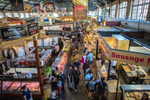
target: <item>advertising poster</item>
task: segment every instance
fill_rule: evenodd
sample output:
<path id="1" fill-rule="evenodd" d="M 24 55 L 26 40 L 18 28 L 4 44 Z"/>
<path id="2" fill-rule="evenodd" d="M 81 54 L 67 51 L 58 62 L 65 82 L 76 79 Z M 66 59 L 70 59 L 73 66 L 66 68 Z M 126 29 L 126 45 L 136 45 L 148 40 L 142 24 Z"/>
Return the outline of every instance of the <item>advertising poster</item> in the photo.
<path id="1" fill-rule="evenodd" d="M 28 31 L 28 35 L 30 36 L 35 34 L 39 32 L 38 23 L 31 23 L 33 24 L 29 24 L 27 25 Z"/>
<path id="2" fill-rule="evenodd" d="M 44 10 L 40 9 L 41 8 L 39 3 L 34 3 L 34 11 L 38 13 L 43 12 L 43 11 Z"/>
<path id="3" fill-rule="evenodd" d="M 73 0 L 74 8 L 74 17 L 77 19 L 87 19 L 87 15 L 88 5 L 88 0 Z"/>
<path id="4" fill-rule="evenodd" d="M 12 11 L 24 11 L 23 2 L 23 0 L 10 0 L 11 4 Z"/>
<path id="5" fill-rule="evenodd" d="M 5 41 L 17 39 L 25 37 L 27 37 L 27 31 L 26 26 L 22 27 L 14 27 L 8 28 L 4 28 L 0 30 L 2 39 Z"/>
<path id="6" fill-rule="evenodd" d="M 45 11 L 43 12 L 48 12 L 55 11 L 54 2 L 46 2 L 44 8 Z"/>
<path id="7" fill-rule="evenodd" d="M 31 13 L 31 4 L 29 3 L 24 3 L 24 12 L 27 13 Z"/>

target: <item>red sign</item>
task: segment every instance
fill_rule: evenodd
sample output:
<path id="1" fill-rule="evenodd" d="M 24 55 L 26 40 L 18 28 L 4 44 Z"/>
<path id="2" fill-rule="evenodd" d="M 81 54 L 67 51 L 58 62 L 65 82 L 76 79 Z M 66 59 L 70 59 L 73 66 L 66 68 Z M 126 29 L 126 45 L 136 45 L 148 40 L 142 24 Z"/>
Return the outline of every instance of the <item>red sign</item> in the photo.
<path id="1" fill-rule="evenodd" d="M 85 6 L 84 6 L 80 4 L 76 6 L 75 9 L 77 11 L 81 12 L 85 10 Z"/>
<path id="2" fill-rule="evenodd" d="M 70 23 L 69 25 L 60 25 L 60 28 L 65 27 L 71 27 Z"/>

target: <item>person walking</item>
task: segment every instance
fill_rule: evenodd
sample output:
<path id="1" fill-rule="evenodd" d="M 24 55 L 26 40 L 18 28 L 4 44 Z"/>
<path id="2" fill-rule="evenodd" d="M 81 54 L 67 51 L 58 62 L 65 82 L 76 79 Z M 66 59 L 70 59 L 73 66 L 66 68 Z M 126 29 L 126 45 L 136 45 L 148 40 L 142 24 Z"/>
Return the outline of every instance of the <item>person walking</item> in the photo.
<path id="1" fill-rule="evenodd" d="M 76 58 L 74 63 L 73 64 L 78 67 L 76 68 L 79 69 L 80 63 L 78 59 L 79 58 Z"/>
<path id="2" fill-rule="evenodd" d="M 97 85 L 97 92 L 100 96 L 99 99 L 102 100 L 102 97 L 105 91 L 105 87 L 108 87 L 108 85 L 105 81 L 105 78 L 103 77 L 102 76 L 101 80 Z"/>
<path id="3" fill-rule="evenodd" d="M 28 89 L 26 85 L 25 85 L 21 88 L 23 89 L 23 93 L 22 93 L 24 100 L 33 100 L 32 95 L 29 89 Z"/>
<path id="4" fill-rule="evenodd" d="M 149 100 L 149 98 L 147 97 L 149 97 L 147 93 L 143 93 L 142 99 L 140 100 Z"/>
<path id="5" fill-rule="evenodd" d="M 50 83 L 53 91 L 57 94 L 55 95 L 58 95 L 58 83 L 53 76 L 52 81 L 51 83 Z"/>
<path id="6" fill-rule="evenodd" d="M 101 64 L 103 67 L 103 65 L 105 61 L 105 55 L 103 50 L 100 52 L 102 52 L 101 55 L 100 60 L 101 58 Z"/>
<path id="7" fill-rule="evenodd" d="M 59 53 L 59 45 L 57 43 L 55 47 L 57 54 L 58 56 Z"/>
<path id="8" fill-rule="evenodd" d="M 83 66 L 86 60 L 86 55 L 85 53 L 82 57 L 81 62 L 80 60 L 81 66 L 80 70 L 81 72 L 81 80 L 84 80 L 84 71 Z"/>
<path id="9" fill-rule="evenodd" d="M 90 51 L 87 57 L 90 65 L 92 64 L 93 60 L 93 55 Z"/>
<path id="10" fill-rule="evenodd" d="M 84 73 L 84 77 L 86 74 L 86 69 L 88 69 L 90 64 L 89 63 L 87 59 L 83 66 Z"/>
<path id="11" fill-rule="evenodd" d="M 73 72 L 72 73 L 74 81 L 75 88 L 75 92 L 77 92 L 77 88 L 79 84 L 81 72 L 80 71 L 77 67 L 78 66 L 75 66 Z"/>
<path id="12" fill-rule="evenodd" d="M 89 82 L 92 76 L 92 71 L 89 71 L 87 75 L 85 77 L 85 82 L 86 80 L 85 87 L 85 94 L 87 97 L 87 91 L 89 88 Z"/>
<path id="13" fill-rule="evenodd" d="M 79 43 L 76 38 L 76 41 L 74 43 L 75 48 L 78 50 L 79 46 Z"/>
<path id="14" fill-rule="evenodd" d="M 94 77 L 91 77 L 90 81 L 89 82 L 89 91 L 87 99 L 88 98 L 93 99 L 92 97 L 94 90 L 94 84 L 97 82 L 94 82 Z"/>
<path id="15" fill-rule="evenodd" d="M 73 83 L 72 82 L 72 67 L 71 64 L 67 70 L 67 77 L 68 89 L 69 87 L 69 82 Z"/>

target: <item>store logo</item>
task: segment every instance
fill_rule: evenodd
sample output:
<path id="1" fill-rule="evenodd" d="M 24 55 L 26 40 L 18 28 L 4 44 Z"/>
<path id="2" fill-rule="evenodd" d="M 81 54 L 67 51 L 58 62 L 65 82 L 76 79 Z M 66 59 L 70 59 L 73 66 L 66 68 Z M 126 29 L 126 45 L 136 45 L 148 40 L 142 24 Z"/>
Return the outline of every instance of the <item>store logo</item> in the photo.
<path id="1" fill-rule="evenodd" d="M 84 6 L 80 4 L 76 6 L 75 9 L 77 11 L 81 12 L 85 10 L 85 6 Z"/>

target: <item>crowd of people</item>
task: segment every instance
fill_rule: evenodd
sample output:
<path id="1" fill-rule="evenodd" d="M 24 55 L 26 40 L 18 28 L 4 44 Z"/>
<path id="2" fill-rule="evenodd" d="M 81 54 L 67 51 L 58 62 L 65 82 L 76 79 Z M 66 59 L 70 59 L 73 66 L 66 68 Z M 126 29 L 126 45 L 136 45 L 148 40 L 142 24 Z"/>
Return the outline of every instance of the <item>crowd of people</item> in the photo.
<path id="1" fill-rule="evenodd" d="M 85 88 L 84 93 L 87 98 L 91 100 L 106 100 L 108 99 L 104 96 L 105 90 L 105 88 L 108 87 L 107 82 L 106 84 L 105 79 L 104 77 L 100 77 L 100 73 L 99 72 L 93 73 L 92 68 L 95 66 L 92 66 L 93 60 L 93 55 L 89 50 L 88 52 L 88 48 L 85 42 L 84 43 L 84 38 L 87 33 L 83 30 L 82 32 L 80 29 L 80 31 L 73 34 L 70 34 L 69 38 L 71 38 L 73 43 L 74 43 L 73 50 L 72 48 L 71 60 L 66 73 L 60 72 L 56 66 L 56 70 L 51 77 L 51 82 L 50 82 L 52 89 L 52 91 L 50 95 L 50 100 L 57 100 L 58 96 L 61 95 L 62 91 L 64 88 L 64 79 L 68 80 L 67 81 L 68 90 L 77 92 L 81 90 L 79 90 L 79 86 L 80 80 L 85 81 Z M 29 90 L 26 86 L 23 86 L 23 95 L 25 100 L 32 100 L 32 95 Z M 84 47 L 83 54 L 81 58 L 77 58 L 76 55 L 78 52 L 79 47 L 83 47 L 82 46 Z M 103 50 L 99 50 L 101 51 L 101 62 L 102 66 L 105 61 L 104 51 Z M 53 46 L 55 51 L 58 52 L 59 52 L 59 46 L 56 44 L 57 45 Z M 143 96 L 142 100 L 147 100 L 148 95 L 145 93 Z M 116 62 L 114 62 L 113 65 L 114 68 L 116 66 Z M 65 35 L 67 34 L 62 34 Z M 66 79 L 65 77 L 66 74 Z"/>

